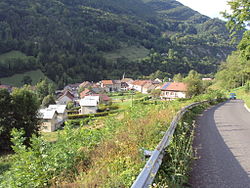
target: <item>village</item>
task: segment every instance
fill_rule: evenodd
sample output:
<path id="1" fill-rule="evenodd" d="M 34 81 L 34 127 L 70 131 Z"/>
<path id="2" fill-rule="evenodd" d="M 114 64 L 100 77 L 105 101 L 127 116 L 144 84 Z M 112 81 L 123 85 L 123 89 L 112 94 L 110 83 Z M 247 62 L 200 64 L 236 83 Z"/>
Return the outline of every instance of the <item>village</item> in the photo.
<path id="1" fill-rule="evenodd" d="M 139 93 L 147 95 L 151 95 L 156 92 L 156 96 L 154 95 L 157 100 L 172 100 L 180 98 L 187 98 L 187 84 L 183 82 L 171 82 L 171 80 L 168 82 L 164 82 L 158 78 L 154 80 L 134 80 L 130 78 L 124 78 L 120 80 L 103 80 L 95 83 L 89 81 L 85 81 L 81 83 L 70 84 L 64 87 L 63 90 L 57 90 L 55 93 L 56 100 L 56 104 L 50 104 L 48 107 L 39 109 L 39 117 L 41 121 L 40 127 L 42 132 L 53 132 L 60 128 L 63 124 L 68 118 L 68 110 L 67 105 L 72 104 L 73 107 L 77 108 L 77 113 L 80 115 L 89 114 L 93 114 L 97 113 L 100 105 L 108 105 L 112 103 L 112 98 L 109 96 L 115 93 L 127 94 L 134 93 Z M 12 87 L 8 85 L 0 85 L 0 88 L 5 89 L 11 92 Z M 204 78 L 201 80 L 208 80 L 210 78 Z"/>
<path id="2" fill-rule="evenodd" d="M 71 84 L 64 87 L 64 89 L 56 92 L 57 99 L 55 105 L 49 105 L 48 108 L 42 109 L 39 111 L 41 115 L 42 123 L 42 132 L 52 132 L 60 128 L 63 122 L 67 120 L 67 104 L 73 103 L 75 107 L 79 107 L 78 114 L 93 114 L 97 113 L 99 105 L 102 104 L 109 105 L 112 99 L 108 96 L 113 93 L 117 93 L 136 92 L 144 94 L 149 94 L 156 90 L 160 91 L 158 98 L 160 100 L 172 100 L 178 98 L 186 98 L 187 86 L 185 83 L 177 82 L 169 82 L 163 83 L 160 79 L 150 80 L 134 80 L 129 78 L 125 78 L 121 80 L 103 80 L 96 83 L 85 81 L 82 83 Z"/>

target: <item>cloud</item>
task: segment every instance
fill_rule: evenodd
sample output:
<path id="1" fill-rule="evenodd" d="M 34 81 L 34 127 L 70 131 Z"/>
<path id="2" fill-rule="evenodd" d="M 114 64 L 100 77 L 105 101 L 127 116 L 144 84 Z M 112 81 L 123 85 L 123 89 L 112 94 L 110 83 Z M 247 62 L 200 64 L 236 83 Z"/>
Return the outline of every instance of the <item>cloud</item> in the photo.
<path id="1" fill-rule="evenodd" d="M 206 15 L 212 18 L 219 17 L 221 20 L 222 18 L 222 16 L 220 14 L 220 12 L 222 12 L 226 10 L 229 10 L 227 3 L 228 0 L 192 0 L 178 0 L 178 1 L 187 6 L 201 13 L 202 14 Z"/>

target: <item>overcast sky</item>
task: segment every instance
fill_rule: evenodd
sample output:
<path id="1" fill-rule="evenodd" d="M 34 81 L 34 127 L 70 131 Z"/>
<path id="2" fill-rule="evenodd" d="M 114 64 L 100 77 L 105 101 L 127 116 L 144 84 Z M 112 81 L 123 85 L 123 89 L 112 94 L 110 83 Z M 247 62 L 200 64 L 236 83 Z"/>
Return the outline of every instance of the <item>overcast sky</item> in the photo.
<path id="1" fill-rule="evenodd" d="M 227 1 L 229 0 L 176 0 L 187 6 L 201 13 L 202 14 L 206 15 L 212 18 L 217 18 L 215 17 L 222 19 L 222 17 L 220 14 L 221 11 L 228 10 L 229 8 L 227 5 Z"/>

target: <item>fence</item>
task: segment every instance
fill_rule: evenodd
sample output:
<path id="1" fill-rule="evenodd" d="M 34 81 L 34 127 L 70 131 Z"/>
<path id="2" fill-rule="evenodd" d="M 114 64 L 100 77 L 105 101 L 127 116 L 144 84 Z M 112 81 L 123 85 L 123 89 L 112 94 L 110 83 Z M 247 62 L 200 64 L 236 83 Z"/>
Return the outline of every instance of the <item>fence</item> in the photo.
<path id="1" fill-rule="evenodd" d="M 213 101 L 202 101 L 204 102 L 200 102 L 194 103 L 183 108 L 179 111 L 172 121 L 168 130 L 165 134 L 163 138 L 160 142 L 155 150 L 153 151 L 151 156 L 147 162 L 145 166 L 133 184 L 131 188 L 147 188 L 152 184 L 155 177 L 162 162 L 162 161 L 164 154 L 165 149 L 170 143 L 172 137 L 179 121 L 186 112 L 191 109 L 197 106 L 206 103 L 211 102 Z"/>

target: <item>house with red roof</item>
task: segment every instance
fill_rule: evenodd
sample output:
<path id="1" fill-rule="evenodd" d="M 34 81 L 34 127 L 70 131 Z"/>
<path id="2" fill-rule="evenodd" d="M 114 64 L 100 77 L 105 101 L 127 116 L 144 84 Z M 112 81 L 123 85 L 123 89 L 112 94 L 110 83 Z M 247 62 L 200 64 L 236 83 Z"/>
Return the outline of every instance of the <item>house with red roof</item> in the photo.
<path id="1" fill-rule="evenodd" d="M 187 84 L 180 82 L 168 82 L 164 84 L 163 85 L 161 89 L 161 99 L 168 100 L 173 100 L 179 98 L 186 98 L 187 96 Z"/>
<path id="2" fill-rule="evenodd" d="M 114 89 L 114 85 L 113 80 L 102 80 L 101 83 L 101 87 L 105 89 L 106 92 L 112 92 Z"/>
<path id="3" fill-rule="evenodd" d="M 94 92 L 88 89 L 86 89 L 80 93 L 80 97 L 81 99 L 85 97 L 86 96 L 92 95 L 96 92 Z"/>
<path id="4" fill-rule="evenodd" d="M 105 91 L 108 92 L 121 91 L 121 81 L 119 80 L 102 80 L 101 83 L 101 87 L 104 88 Z"/>
<path id="5" fill-rule="evenodd" d="M 137 90 L 135 91 L 143 92 L 143 88 L 145 84 L 146 85 L 148 83 L 152 83 L 152 81 L 150 80 L 136 80 L 130 83 L 129 84 L 130 89 Z"/>

